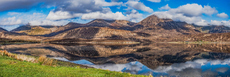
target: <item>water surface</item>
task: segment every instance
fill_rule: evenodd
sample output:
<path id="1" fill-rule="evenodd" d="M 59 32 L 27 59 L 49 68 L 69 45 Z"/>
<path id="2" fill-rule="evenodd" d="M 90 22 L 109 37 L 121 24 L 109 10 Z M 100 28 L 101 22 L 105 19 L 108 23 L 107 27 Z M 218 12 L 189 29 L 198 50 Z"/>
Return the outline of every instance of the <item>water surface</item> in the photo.
<path id="1" fill-rule="evenodd" d="M 229 76 L 230 70 L 230 45 L 224 44 L 161 44 L 153 43 L 155 44 L 141 45 L 121 45 L 117 46 L 113 45 L 112 46 L 104 45 L 68 45 L 42 44 L 30 44 L 8 45 L 1 45 L 0 48 L 5 49 L 13 53 L 30 55 L 35 56 L 45 55 L 46 56 L 57 59 L 71 62 L 97 68 L 106 69 L 113 71 L 117 71 L 128 72 L 134 74 L 141 74 L 148 75 L 150 74 L 154 76 L 170 76 L 174 77 L 175 76 L 207 77 L 211 77 L 222 76 L 224 77 Z"/>

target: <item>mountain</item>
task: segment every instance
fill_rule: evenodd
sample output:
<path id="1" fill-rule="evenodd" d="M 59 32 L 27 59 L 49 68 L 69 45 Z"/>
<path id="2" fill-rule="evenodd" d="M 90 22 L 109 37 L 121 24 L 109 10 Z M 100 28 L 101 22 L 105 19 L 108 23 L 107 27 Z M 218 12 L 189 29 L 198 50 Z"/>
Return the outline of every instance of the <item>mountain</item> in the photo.
<path id="1" fill-rule="evenodd" d="M 66 31 L 62 33 L 60 33 L 52 37 L 52 38 L 57 39 L 80 39 L 85 40 L 83 39 L 88 40 L 124 40 L 139 41 L 139 42 L 142 41 L 146 41 L 144 37 L 147 37 L 148 35 L 143 33 L 137 32 L 128 31 L 126 30 L 114 29 L 102 27 L 80 27 L 82 28 L 78 28 L 72 29 L 68 31 Z"/>
<path id="2" fill-rule="evenodd" d="M 170 19 L 161 19 L 154 15 L 152 15 L 148 17 L 137 24 L 138 25 L 142 25 L 143 27 L 143 28 L 136 30 L 138 31 L 147 32 L 152 34 L 153 32 L 159 34 L 161 34 L 163 30 L 164 31 L 166 31 L 163 33 L 171 34 L 195 34 L 200 33 L 199 31 L 195 30 L 195 28 L 191 25 L 184 22 L 174 21 Z M 168 31 L 170 32 L 167 32 Z"/>
<path id="3" fill-rule="evenodd" d="M 42 35 L 49 34 L 53 32 L 57 29 L 58 29 L 58 26 L 36 26 L 24 25 L 26 26 L 21 26 L 17 28 L 12 30 L 12 32 L 20 33 L 30 35 Z"/>
<path id="4" fill-rule="evenodd" d="M 0 27 L 0 32 L 5 32 L 8 31 L 4 29 Z"/>
<path id="5" fill-rule="evenodd" d="M 77 23 L 71 22 L 63 26 L 58 27 L 58 28 L 51 33 L 49 34 L 44 35 L 47 37 L 51 37 L 56 35 L 60 33 L 62 33 L 69 30 L 81 27 L 85 27 L 84 24 Z"/>
<path id="6" fill-rule="evenodd" d="M 45 37 L 37 36 L 32 36 L 24 34 L 12 32 L 0 32 L 0 38 L 8 39 L 13 40 L 18 40 L 31 41 L 40 41 L 44 39 L 45 39 Z"/>
<path id="7" fill-rule="evenodd" d="M 222 33 L 229 32 L 229 27 L 223 26 L 204 26 L 206 27 L 188 24 L 185 22 L 174 21 L 171 19 L 163 19 L 158 17 L 154 15 L 152 15 L 139 22 L 140 23 L 135 23 L 125 20 L 112 20 L 96 19 L 91 21 L 91 22 L 84 24 L 77 23 L 71 22 L 66 25 L 62 26 L 31 26 L 29 25 L 21 26 L 11 31 L 11 33 L 2 33 L 8 35 L 12 34 L 12 36 L 21 36 L 36 37 L 34 36 L 27 36 L 30 35 L 35 35 L 40 37 L 40 39 L 45 40 L 49 39 L 54 40 L 60 40 L 64 41 L 64 39 L 71 39 L 76 41 L 76 38 L 79 42 L 79 38 L 81 40 L 122 40 L 140 42 L 161 42 L 182 41 L 195 41 L 200 40 L 207 41 L 230 41 L 230 40 L 228 40 L 228 33 L 224 34 L 211 34 L 211 36 L 207 38 L 202 38 L 207 36 L 204 33 L 205 30 L 207 34 L 208 33 Z M 221 37 L 224 39 L 215 39 L 218 38 Z M 10 39 L 12 38 L 14 37 L 10 37 Z"/>
<path id="8" fill-rule="evenodd" d="M 85 24 L 87 27 L 108 27 L 114 29 L 131 30 L 130 31 L 134 30 L 135 27 L 133 27 L 134 23 L 135 25 L 136 23 L 125 20 L 108 20 L 100 19 L 96 19 L 90 22 Z"/>
<path id="9" fill-rule="evenodd" d="M 135 24 L 136 23 L 125 20 L 108 20 L 100 19 L 96 19 L 86 24 L 88 26 L 101 27 L 120 27 L 131 26 Z"/>
<path id="10" fill-rule="evenodd" d="M 198 34 L 201 32 L 197 30 L 196 30 L 194 26 L 193 28 L 193 25 L 188 24 L 184 22 L 174 21 L 170 19 L 163 19 L 156 17 L 158 16 L 152 15 L 151 15 L 140 22 L 134 25 L 134 26 L 138 26 L 139 27 L 135 29 L 134 32 L 138 32 L 145 33 L 150 35 L 150 37 L 146 37 L 146 39 L 150 39 L 156 42 L 158 42 L 158 40 L 161 40 L 173 38 L 177 36 L 181 36 L 194 34 Z"/>
<path id="11" fill-rule="evenodd" d="M 87 27 L 105 27 L 113 29 L 127 30 L 131 31 L 136 29 L 134 28 L 138 28 L 132 25 L 135 25 L 133 24 L 137 24 L 136 23 L 125 20 L 108 20 L 100 19 L 97 19 L 93 20 L 85 24 L 75 23 L 76 22 L 71 22 L 64 26 L 61 26 L 57 29 L 51 33 L 49 34 L 44 35 L 47 37 L 52 37 L 57 35 L 61 33 L 63 33 L 70 30 L 78 28 Z"/>
<path id="12" fill-rule="evenodd" d="M 195 28 L 203 33 L 226 33 L 230 32 L 230 27 L 225 26 L 221 25 L 221 26 L 216 25 L 206 26 L 202 26 L 194 25 Z"/>

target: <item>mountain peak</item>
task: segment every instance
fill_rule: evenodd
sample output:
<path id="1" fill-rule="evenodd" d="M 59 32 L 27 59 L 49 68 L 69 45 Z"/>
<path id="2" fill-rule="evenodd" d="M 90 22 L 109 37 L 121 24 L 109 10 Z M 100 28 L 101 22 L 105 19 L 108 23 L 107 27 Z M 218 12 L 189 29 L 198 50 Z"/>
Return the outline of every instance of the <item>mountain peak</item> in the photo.
<path id="1" fill-rule="evenodd" d="M 67 23 L 69 24 L 65 24 L 68 25 L 80 25 L 80 23 L 72 22 Z"/>
<path id="2" fill-rule="evenodd" d="M 165 22 L 163 21 L 165 20 L 161 19 L 155 15 L 152 15 L 146 18 L 140 22 L 138 23 L 141 24 L 144 26 L 151 26 L 156 25 L 161 22 Z"/>
<path id="3" fill-rule="evenodd" d="M 6 29 L 0 27 L 0 32 L 4 32 L 8 30 L 4 30 Z"/>

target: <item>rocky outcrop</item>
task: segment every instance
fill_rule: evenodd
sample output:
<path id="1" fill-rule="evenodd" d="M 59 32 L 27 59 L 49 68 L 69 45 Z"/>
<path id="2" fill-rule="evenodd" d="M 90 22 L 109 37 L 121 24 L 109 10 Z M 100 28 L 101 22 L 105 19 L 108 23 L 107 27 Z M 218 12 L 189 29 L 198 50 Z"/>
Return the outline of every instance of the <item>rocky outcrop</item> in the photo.
<path id="1" fill-rule="evenodd" d="M 166 34 L 169 34 L 165 36 L 175 35 L 182 34 L 188 35 L 186 34 L 195 34 L 200 33 L 199 31 L 195 30 L 195 28 L 193 26 L 186 23 L 185 22 L 173 21 L 170 19 L 161 19 L 154 15 L 153 15 L 151 16 L 150 16 L 143 20 L 137 24 L 135 25 L 143 25 L 143 28 L 138 29 L 135 31 L 138 31 L 148 33 L 154 35 L 162 35 L 164 36 Z"/>
<path id="2" fill-rule="evenodd" d="M 5 32 L 8 31 L 4 29 L 0 27 L 0 32 Z"/>
<path id="3" fill-rule="evenodd" d="M 194 25 L 195 28 L 203 33 L 226 33 L 230 32 L 230 27 L 221 25 L 221 26 L 216 25 L 208 26 L 200 26 Z"/>
<path id="4" fill-rule="evenodd" d="M 138 33 L 130 31 L 125 30 L 113 29 L 109 28 L 97 27 L 81 27 L 83 28 L 78 28 L 67 31 L 59 34 L 53 37 L 53 38 L 60 39 L 81 39 L 98 40 L 124 40 L 139 39 L 143 39 L 141 38 L 145 36 L 140 34 L 142 33 Z"/>
<path id="5" fill-rule="evenodd" d="M 45 37 L 37 36 L 31 36 L 23 34 L 16 33 L 12 32 L 0 32 L 0 38 L 4 38 L 14 40 L 18 40 L 31 41 L 43 41 L 41 40 L 45 39 Z"/>
<path id="6" fill-rule="evenodd" d="M 24 25 L 26 26 L 21 26 L 17 28 L 12 30 L 12 32 L 20 33 L 30 35 L 44 35 L 49 34 L 53 32 L 57 29 L 58 29 L 58 26 L 36 26 Z"/>

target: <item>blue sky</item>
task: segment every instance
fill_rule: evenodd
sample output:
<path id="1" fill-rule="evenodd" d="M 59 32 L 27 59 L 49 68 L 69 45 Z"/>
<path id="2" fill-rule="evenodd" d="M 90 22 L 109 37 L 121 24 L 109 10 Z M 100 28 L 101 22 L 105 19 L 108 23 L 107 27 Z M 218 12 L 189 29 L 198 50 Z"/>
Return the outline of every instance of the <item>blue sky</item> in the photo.
<path id="1" fill-rule="evenodd" d="M 22 25 L 29 23 L 32 25 L 54 25 L 58 26 L 68 24 L 66 23 L 71 22 L 86 23 L 94 19 L 108 19 L 127 20 L 135 22 L 138 22 L 149 16 L 154 14 L 161 18 L 168 18 L 172 19 L 176 21 L 182 21 L 186 22 L 190 24 L 195 24 L 204 26 L 207 25 L 221 25 L 230 26 L 230 17 L 229 19 L 230 11 L 230 1 L 226 0 L 0 0 L 0 27 L 10 30 Z"/>

